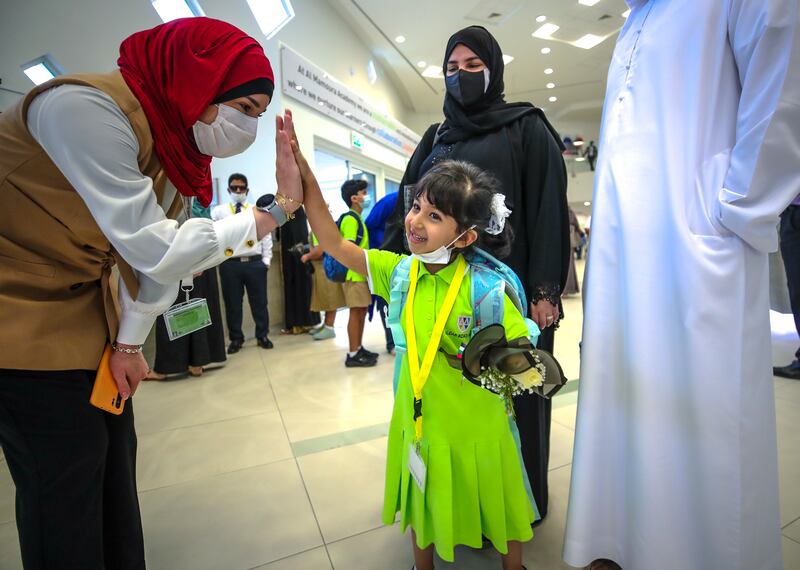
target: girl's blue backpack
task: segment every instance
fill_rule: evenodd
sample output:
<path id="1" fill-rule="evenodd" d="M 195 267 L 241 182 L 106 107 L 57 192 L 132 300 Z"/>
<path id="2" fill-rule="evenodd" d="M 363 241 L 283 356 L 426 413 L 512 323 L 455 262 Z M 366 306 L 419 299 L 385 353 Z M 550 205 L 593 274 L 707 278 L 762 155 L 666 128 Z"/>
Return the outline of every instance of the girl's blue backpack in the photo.
<path id="1" fill-rule="evenodd" d="M 326 252 L 323 255 L 323 268 L 328 279 L 332 281 L 342 283 L 346 281 L 346 277 L 348 272 L 348 268 Z M 341 215 L 337 222 L 337 227 L 341 227 L 342 220 L 348 215 L 353 217 L 357 220 L 358 226 L 356 239 L 355 243 L 360 246 L 364 236 L 364 224 L 360 217 L 352 211 L 348 211 Z"/>

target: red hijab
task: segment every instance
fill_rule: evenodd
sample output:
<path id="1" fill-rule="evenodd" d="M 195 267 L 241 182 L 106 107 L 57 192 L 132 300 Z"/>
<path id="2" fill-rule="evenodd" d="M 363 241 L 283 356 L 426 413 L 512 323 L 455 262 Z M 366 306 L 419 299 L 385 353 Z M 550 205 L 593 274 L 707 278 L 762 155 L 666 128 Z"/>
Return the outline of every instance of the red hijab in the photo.
<path id="1" fill-rule="evenodd" d="M 142 105 L 154 139 L 154 149 L 168 177 L 182 195 L 197 197 L 202 206 L 208 206 L 212 197 L 210 169 L 211 157 L 198 151 L 191 128 L 206 108 L 220 95 L 249 81 L 266 78 L 275 83 L 272 68 L 259 43 L 231 24 L 203 17 L 176 20 L 132 35 L 121 43 L 118 65 L 124 80 Z"/>

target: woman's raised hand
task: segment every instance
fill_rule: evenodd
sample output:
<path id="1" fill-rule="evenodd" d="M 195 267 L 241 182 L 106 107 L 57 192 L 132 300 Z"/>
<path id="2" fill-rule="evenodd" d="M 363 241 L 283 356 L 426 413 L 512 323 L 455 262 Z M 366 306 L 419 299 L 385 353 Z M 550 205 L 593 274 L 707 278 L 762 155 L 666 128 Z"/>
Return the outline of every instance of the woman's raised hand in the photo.
<path id="1" fill-rule="evenodd" d="M 292 149 L 291 139 L 294 135 L 293 125 L 290 133 L 286 128 L 285 118 L 278 114 L 276 118 L 276 179 L 279 193 L 290 199 L 289 203 L 292 211 L 296 210 L 303 201 L 303 192 L 301 174 Z"/>
<path id="2" fill-rule="evenodd" d="M 304 182 L 307 181 L 309 176 L 313 174 L 305 158 L 300 149 L 295 130 L 292 113 L 291 109 L 286 109 L 285 114 L 283 119 L 284 123 L 284 127 L 289 136 L 293 153 Z"/>

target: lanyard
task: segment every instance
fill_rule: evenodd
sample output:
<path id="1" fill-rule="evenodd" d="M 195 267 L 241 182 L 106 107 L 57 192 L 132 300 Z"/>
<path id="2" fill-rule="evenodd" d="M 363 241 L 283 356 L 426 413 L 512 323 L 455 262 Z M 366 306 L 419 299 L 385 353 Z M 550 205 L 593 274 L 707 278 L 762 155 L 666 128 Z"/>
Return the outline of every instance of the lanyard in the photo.
<path id="1" fill-rule="evenodd" d="M 420 365 L 414 321 L 414 312 L 413 308 L 420 263 L 415 257 L 412 261 L 410 272 L 410 282 L 405 311 L 408 361 L 414 394 L 414 407 L 415 437 L 418 444 L 422 435 L 422 392 L 430 373 L 441 339 L 447 319 L 453 307 L 466 271 L 466 262 L 463 256 L 459 256 L 455 273 L 443 303 L 437 316 L 425 353 L 421 366 Z"/>

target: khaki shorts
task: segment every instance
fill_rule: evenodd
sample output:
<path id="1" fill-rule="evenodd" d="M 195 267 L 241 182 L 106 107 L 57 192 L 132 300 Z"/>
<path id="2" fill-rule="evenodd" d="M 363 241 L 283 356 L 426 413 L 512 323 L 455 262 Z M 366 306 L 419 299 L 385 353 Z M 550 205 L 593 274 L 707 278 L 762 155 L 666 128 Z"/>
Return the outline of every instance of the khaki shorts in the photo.
<path id="1" fill-rule="evenodd" d="M 312 292 L 310 310 L 314 312 L 324 312 L 333 311 L 346 306 L 342 284 L 331 281 L 326 277 L 322 261 L 316 260 L 312 262 L 314 268 L 314 272 L 312 276 Z"/>
<path id="2" fill-rule="evenodd" d="M 372 301 L 372 297 L 367 282 L 357 281 L 348 281 L 342 284 L 344 293 L 345 301 L 348 308 L 365 308 L 371 305 Z"/>

